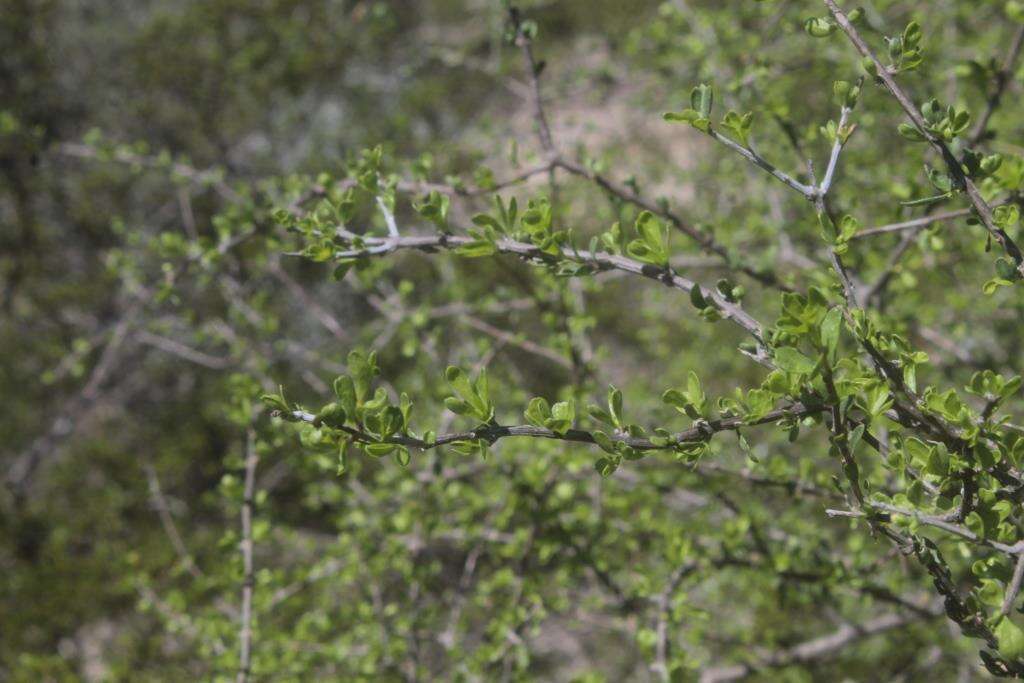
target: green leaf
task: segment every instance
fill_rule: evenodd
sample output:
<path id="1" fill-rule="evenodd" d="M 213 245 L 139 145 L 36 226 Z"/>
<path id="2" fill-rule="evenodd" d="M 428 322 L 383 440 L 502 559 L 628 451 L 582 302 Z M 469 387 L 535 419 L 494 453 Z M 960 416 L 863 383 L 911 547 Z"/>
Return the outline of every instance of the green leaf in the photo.
<path id="1" fill-rule="evenodd" d="M 380 373 L 376 363 L 376 352 L 366 353 L 358 349 L 350 352 L 347 359 L 348 370 L 354 385 L 354 391 L 357 404 L 365 400 L 370 395 L 371 383 L 373 377 Z M 339 395 L 340 400 L 345 398 Z"/>
<path id="2" fill-rule="evenodd" d="M 854 429 L 849 432 L 848 437 L 848 447 L 851 452 L 854 452 L 859 444 L 865 432 L 865 425 L 862 423 L 857 425 Z"/>
<path id="3" fill-rule="evenodd" d="M 489 422 L 493 419 L 494 407 L 488 398 L 488 390 L 486 370 L 481 370 L 475 381 L 471 382 L 467 374 L 460 368 L 451 366 L 446 369 L 445 377 L 451 387 L 459 397 L 459 399 L 447 398 L 445 404 L 451 411 L 461 415 L 470 415 L 484 423 Z"/>
<path id="4" fill-rule="evenodd" d="M 829 18 L 825 17 L 813 17 L 807 19 L 804 24 L 805 32 L 809 35 L 816 38 L 823 38 L 832 35 L 838 28 L 837 24 Z"/>
<path id="5" fill-rule="evenodd" d="M 622 392 L 613 385 L 609 387 L 608 398 L 609 413 L 615 426 L 621 429 L 623 422 L 622 416 L 623 400 Z"/>
<path id="6" fill-rule="evenodd" d="M 916 468 L 924 468 L 930 456 L 931 448 L 923 442 L 915 437 L 910 437 L 904 443 L 904 448 L 908 456 L 910 456 L 910 461 Z"/>
<path id="7" fill-rule="evenodd" d="M 828 311 L 822 320 L 820 327 L 821 344 L 826 351 L 831 362 L 835 362 L 836 355 L 843 317 L 843 312 L 841 308 L 835 307 Z"/>
<path id="8" fill-rule="evenodd" d="M 491 256 L 497 253 L 497 248 L 494 243 L 486 240 L 477 240 L 464 244 L 455 249 L 455 253 L 468 258 L 475 258 Z"/>
<path id="9" fill-rule="evenodd" d="M 948 474 L 950 461 L 948 451 L 942 446 L 930 449 L 929 455 L 925 469 L 927 473 L 937 477 L 944 477 Z"/>
<path id="10" fill-rule="evenodd" d="M 334 281 L 341 281 L 356 263 L 355 259 L 343 259 L 345 260 L 339 261 L 333 271 L 331 276 Z"/>
<path id="11" fill-rule="evenodd" d="M 1013 282 L 1009 280 L 1001 278 L 994 278 L 983 284 L 983 292 L 987 295 L 992 295 L 1001 287 L 1013 287 Z"/>
<path id="12" fill-rule="evenodd" d="M 1012 661 L 1018 660 L 1024 657 L 1024 631 L 1009 618 L 1011 617 L 1005 616 L 995 628 L 994 633 L 998 641 L 998 650 L 1001 656 Z"/>
<path id="13" fill-rule="evenodd" d="M 753 113 L 749 112 L 741 115 L 731 109 L 727 112 L 722 121 L 722 127 L 732 132 L 744 147 L 749 146 L 749 135 L 752 125 Z"/>
<path id="14" fill-rule="evenodd" d="M 616 453 L 615 442 L 605 433 L 601 431 L 595 431 L 593 434 L 594 442 L 603 450 L 612 454 Z"/>
<path id="15" fill-rule="evenodd" d="M 287 402 L 284 398 L 283 394 L 276 395 L 272 394 L 263 394 L 260 398 L 263 403 L 273 410 L 281 412 L 288 412 L 290 409 Z"/>
<path id="16" fill-rule="evenodd" d="M 775 350 L 774 359 L 779 368 L 787 372 L 798 374 L 810 374 L 816 367 L 816 362 L 792 347 L 780 347 Z"/>
<path id="17" fill-rule="evenodd" d="M 458 415 L 468 415 L 473 413 L 472 407 L 466 402 L 454 397 L 447 397 L 444 401 L 446 408 L 450 411 Z"/>
<path id="18" fill-rule="evenodd" d="M 317 417 L 325 424 L 331 427 L 338 428 L 344 426 L 346 419 L 346 411 L 339 402 L 332 402 L 325 405 L 318 414 Z"/>
<path id="19" fill-rule="evenodd" d="M 544 398 L 537 397 L 530 400 L 524 415 L 529 423 L 535 426 L 543 428 L 546 422 L 551 416 L 551 410 L 549 404 Z"/>
<path id="20" fill-rule="evenodd" d="M 645 210 L 640 213 L 634 226 L 641 239 L 627 244 L 627 252 L 634 258 L 663 267 L 668 265 L 669 256 L 667 246 L 668 233 L 667 227 L 650 212 Z"/>
<path id="21" fill-rule="evenodd" d="M 690 403 L 680 391 L 673 389 L 669 389 L 664 392 L 662 396 L 662 401 L 667 404 L 677 408 L 681 411 Z"/>
<path id="22" fill-rule="evenodd" d="M 691 91 L 691 108 L 699 112 L 701 118 L 705 119 L 709 119 L 713 108 L 714 96 L 714 92 L 712 87 L 706 84 L 700 84 Z"/>
<path id="23" fill-rule="evenodd" d="M 690 299 L 692 304 L 698 309 L 703 310 L 708 308 L 710 304 L 704 296 L 699 285 L 695 284 L 690 291 Z"/>
<path id="24" fill-rule="evenodd" d="M 663 115 L 663 119 L 670 122 L 679 122 L 692 124 L 695 121 L 702 118 L 700 112 L 694 109 L 686 109 L 680 112 L 668 112 Z"/>
<path id="25" fill-rule="evenodd" d="M 380 443 L 374 443 L 372 444 L 366 444 L 362 446 L 363 450 L 369 455 L 375 457 L 383 457 L 393 452 L 396 448 L 396 444 Z"/>
<path id="26" fill-rule="evenodd" d="M 864 401 L 864 409 L 874 418 L 878 417 L 888 410 L 892 403 L 891 395 L 887 386 L 880 382 L 876 382 L 865 392 Z"/>
<path id="27" fill-rule="evenodd" d="M 357 402 L 355 385 L 351 377 L 342 375 L 336 378 L 333 384 L 334 391 L 341 405 L 349 416 L 354 416 L 356 412 Z"/>
<path id="28" fill-rule="evenodd" d="M 616 426 L 612 417 L 604 408 L 592 404 L 588 406 L 587 411 L 592 418 L 604 424 L 611 426 Z"/>
<path id="29" fill-rule="evenodd" d="M 915 47 L 920 43 L 922 36 L 922 31 L 920 26 L 917 21 L 913 21 L 908 24 L 903 33 L 902 38 L 903 44 L 906 48 L 911 49 Z"/>
<path id="30" fill-rule="evenodd" d="M 924 142 L 928 140 L 916 127 L 911 124 L 905 123 L 901 123 L 897 128 L 897 132 L 904 138 L 914 142 Z"/>
<path id="31" fill-rule="evenodd" d="M 618 466 L 616 459 L 602 457 L 596 462 L 594 466 L 598 473 L 603 477 L 609 477 L 615 472 Z"/>
<path id="32" fill-rule="evenodd" d="M 546 425 L 550 429 L 559 434 L 563 434 L 571 428 L 575 419 L 575 407 L 573 401 L 557 402 L 551 407 L 551 416 Z"/>

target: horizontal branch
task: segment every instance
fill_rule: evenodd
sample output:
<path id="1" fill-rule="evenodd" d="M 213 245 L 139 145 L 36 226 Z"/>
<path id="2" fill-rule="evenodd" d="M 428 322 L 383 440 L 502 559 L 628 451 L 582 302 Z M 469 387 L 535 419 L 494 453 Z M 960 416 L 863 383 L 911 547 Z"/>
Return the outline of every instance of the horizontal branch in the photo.
<path id="1" fill-rule="evenodd" d="M 524 258 L 545 263 L 558 259 L 567 260 L 583 265 L 591 265 L 600 270 L 616 270 L 640 275 L 688 293 L 700 284 L 674 273 L 671 269 L 657 266 L 606 252 L 592 252 L 563 248 L 557 256 L 544 251 L 532 244 L 502 238 L 493 244 L 497 252 L 517 255 Z M 441 250 L 451 250 L 479 242 L 475 238 L 464 236 L 439 235 L 403 236 L 398 239 L 363 237 L 368 246 L 364 249 L 339 252 L 334 256 L 340 259 L 379 256 L 399 250 L 408 249 L 430 252 Z M 759 344 L 763 344 L 763 326 L 738 305 L 728 301 L 716 291 L 700 286 L 701 293 L 722 316 L 742 328 L 756 339 Z M 764 358 L 758 358 L 762 364 L 770 363 Z"/>
<path id="2" fill-rule="evenodd" d="M 719 667 L 705 670 L 700 677 L 701 683 L 722 683 L 748 677 L 760 669 L 771 668 L 778 668 L 825 658 L 834 654 L 864 638 L 883 633 L 922 621 L 922 615 L 916 611 L 909 614 L 889 614 L 874 618 L 862 624 L 844 624 L 832 633 L 814 638 L 789 648 L 777 651 L 764 656 L 755 663 Z M 936 618 L 943 613 L 941 606 L 933 605 L 925 611 L 925 618 Z"/>
<path id="3" fill-rule="evenodd" d="M 620 434 L 608 435 L 612 441 L 621 442 L 634 449 L 644 451 L 669 450 L 678 444 L 706 441 L 712 434 L 746 427 L 771 423 L 784 419 L 800 418 L 822 412 L 823 406 L 806 406 L 799 402 L 774 410 L 753 421 L 743 417 L 730 417 L 704 421 L 697 425 L 674 435 L 667 445 L 656 445 L 648 439 Z M 453 443 L 484 440 L 492 443 L 502 438 L 513 437 L 523 437 L 540 438 L 590 444 L 596 443 L 593 432 L 575 429 L 562 433 L 530 425 L 508 426 L 489 424 L 467 431 L 441 435 L 429 442 L 412 436 L 395 436 L 384 440 L 385 443 L 426 450 Z M 377 443 L 378 439 L 357 429 L 347 427 L 342 428 L 357 440 L 366 443 Z M 317 416 L 306 411 L 296 410 L 291 412 L 291 417 L 302 422 L 319 423 Z"/>
<path id="4" fill-rule="evenodd" d="M 962 209 L 948 212 L 925 216 L 919 218 L 866 229 L 859 231 L 849 239 L 854 240 L 882 234 L 900 232 L 925 227 L 934 223 L 949 220 L 966 217 L 974 213 L 974 209 Z M 1006 205 L 1016 201 L 1011 198 L 1002 200 L 993 204 L 994 207 Z"/>
<path id="5" fill-rule="evenodd" d="M 197 169 L 187 164 L 131 152 L 124 149 L 118 149 L 108 153 L 89 145 L 77 143 L 60 143 L 52 149 L 57 153 L 65 156 L 96 161 L 109 161 L 152 169 L 166 169 L 179 176 L 199 185 L 210 185 L 226 200 L 234 202 L 242 201 L 242 197 L 222 179 L 222 173 L 218 170 L 207 170 Z"/>
<path id="6" fill-rule="evenodd" d="M 913 518 L 921 524 L 942 530 L 978 545 L 989 547 L 1011 555 L 1019 555 L 1024 554 L 1024 541 L 1011 545 L 987 539 L 977 534 L 965 527 L 954 523 L 943 517 L 923 514 L 915 510 L 908 510 L 885 503 L 867 501 L 866 505 L 876 510 L 892 514 Z M 858 511 L 827 509 L 826 514 L 830 517 L 865 517 L 866 513 Z"/>
<path id="7" fill-rule="evenodd" d="M 934 223 L 969 216 L 974 209 L 962 209 L 944 213 L 932 215 L 906 221 L 889 224 L 859 231 L 849 239 L 854 240 L 877 235 L 904 231 L 927 226 Z"/>

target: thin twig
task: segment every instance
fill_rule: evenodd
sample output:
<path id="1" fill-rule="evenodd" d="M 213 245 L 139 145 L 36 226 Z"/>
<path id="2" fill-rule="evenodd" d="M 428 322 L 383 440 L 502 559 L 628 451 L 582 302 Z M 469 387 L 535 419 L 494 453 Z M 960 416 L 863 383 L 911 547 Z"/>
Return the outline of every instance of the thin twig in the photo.
<path id="1" fill-rule="evenodd" d="M 834 179 L 841 151 L 847 142 L 852 131 L 846 131 L 847 120 L 851 111 L 849 107 L 844 106 L 841 108 L 840 119 L 836 131 L 836 137 L 831 152 L 825 175 L 818 189 L 818 195 L 822 197 L 828 195 Z"/>
<path id="2" fill-rule="evenodd" d="M 164 530 L 184 567 L 195 578 L 201 578 L 203 574 L 196 564 L 191 554 L 186 547 L 171 514 L 169 505 L 163 493 L 157 473 L 153 465 L 148 462 L 143 465 L 147 476 L 152 503 L 157 512 Z"/>
<path id="3" fill-rule="evenodd" d="M 558 353 L 544 346 L 535 343 L 518 335 L 505 331 L 471 315 L 464 315 L 459 318 L 464 324 L 499 340 L 517 347 L 527 352 L 550 361 L 572 371 L 573 365 L 570 360 Z"/>
<path id="4" fill-rule="evenodd" d="M 389 235 L 392 239 L 396 240 L 400 238 L 400 234 L 393 214 L 382 198 L 378 196 L 376 199 L 378 205 L 385 219 Z"/>
<path id="5" fill-rule="evenodd" d="M 186 164 L 130 152 L 122 148 L 109 153 L 89 145 L 77 143 L 61 143 L 52 148 L 56 153 L 67 156 L 98 161 L 113 161 L 118 163 L 154 169 L 165 168 L 175 174 L 196 184 L 212 186 L 224 199 L 233 202 L 241 201 L 242 197 L 222 179 L 221 170 L 201 170 Z"/>
<path id="6" fill-rule="evenodd" d="M 988 125 L 993 115 L 1000 105 L 1006 89 L 1012 79 L 1014 67 L 1020 55 L 1024 41 L 1024 24 L 1017 29 L 1006 57 L 1000 69 L 995 75 L 996 79 L 995 87 L 986 102 L 986 108 L 968 139 L 968 146 L 973 146 L 986 137 Z"/>
<path id="7" fill-rule="evenodd" d="M 1005 616 L 1010 614 L 1021 588 L 1022 579 L 1024 579 L 1024 553 L 1021 553 L 1018 558 L 1012 578 L 1011 582 L 1007 587 L 1000 613 Z"/>
<path id="8" fill-rule="evenodd" d="M 685 563 L 677 567 L 670 577 L 665 588 L 659 596 L 657 602 L 657 614 L 655 659 L 652 669 L 663 681 L 671 681 L 671 674 L 668 664 L 668 659 L 671 653 L 670 648 L 668 628 L 669 624 L 671 598 L 684 578 L 696 569 L 698 565 L 691 563 Z"/>
<path id="9" fill-rule="evenodd" d="M 218 357 L 190 347 L 176 340 L 149 332 L 145 330 L 140 330 L 133 335 L 137 341 L 161 350 L 190 362 L 212 370 L 222 370 L 231 366 L 233 362 L 231 358 Z"/>
<path id="10" fill-rule="evenodd" d="M 813 198 L 818 192 L 816 187 L 802 183 L 777 168 L 751 149 L 741 145 L 712 129 L 709 129 L 709 135 L 714 139 L 742 156 L 753 164 L 757 166 L 802 195 L 809 199 Z"/>
<path id="11" fill-rule="evenodd" d="M 527 68 L 529 79 L 535 119 L 541 144 L 545 152 L 553 157 L 557 154 L 543 105 L 539 83 L 539 68 L 532 51 L 532 40 L 524 33 L 518 8 L 513 7 L 509 10 L 515 33 L 515 44 L 521 48 Z"/>
<path id="12" fill-rule="evenodd" d="M 854 240 L 877 235 L 904 231 L 921 227 L 925 227 L 934 223 L 969 216 L 972 212 L 971 208 L 936 214 L 906 221 L 860 230 L 849 239 Z"/>
<path id="13" fill-rule="evenodd" d="M 923 514 L 915 510 L 908 510 L 885 503 L 879 502 L 868 502 L 866 506 L 889 513 L 912 518 L 925 525 L 937 528 L 976 544 L 992 548 L 1010 555 L 1019 555 L 1024 554 L 1024 542 L 1011 545 L 986 539 L 976 534 L 965 527 L 953 523 L 941 517 Z M 826 509 L 826 514 L 830 517 L 864 517 L 867 513 L 860 511 Z"/>
<path id="14" fill-rule="evenodd" d="M 244 488 L 241 515 L 242 536 L 240 544 L 243 558 L 243 577 L 239 640 L 240 644 L 239 667 L 235 683 L 247 683 L 251 672 L 252 648 L 252 604 L 255 581 L 253 563 L 253 547 L 252 522 L 255 497 L 255 474 L 258 462 L 258 452 L 256 446 L 254 429 L 247 430 Z"/>

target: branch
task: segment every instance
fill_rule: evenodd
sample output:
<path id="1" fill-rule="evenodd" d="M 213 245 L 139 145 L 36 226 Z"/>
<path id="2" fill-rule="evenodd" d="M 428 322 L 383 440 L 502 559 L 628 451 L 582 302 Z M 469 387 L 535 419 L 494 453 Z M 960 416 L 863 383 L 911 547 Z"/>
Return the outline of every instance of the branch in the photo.
<path id="1" fill-rule="evenodd" d="M 877 502 L 866 502 L 866 506 L 877 510 L 912 518 L 924 525 L 940 529 L 978 545 L 989 547 L 1010 555 L 1024 555 L 1024 541 L 1011 545 L 989 540 L 979 536 L 965 527 L 953 523 L 942 517 L 922 514 L 914 510 L 907 510 L 887 503 Z M 865 517 L 866 513 L 858 511 L 827 509 L 826 514 L 830 517 Z"/>
<path id="2" fill-rule="evenodd" d="M 866 229 L 859 231 L 849 239 L 854 240 L 882 234 L 900 232 L 917 228 L 921 228 L 937 222 L 969 216 L 973 210 L 968 208 L 919 218 Z M 1006 201 L 996 204 L 996 206 L 1003 205 Z"/>
<path id="3" fill-rule="evenodd" d="M 901 106 L 918 131 L 942 157 L 956 186 L 964 190 L 986 229 L 1000 244 L 1006 253 L 1014 260 L 1018 272 L 1024 277 L 1024 256 L 1015 243 L 1004 230 L 995 224 L 991 209 L 974 184 L 965 174 L 961 165 L 945 142 L 927 129 L 927 123 L 910 98 L 896 82 L 893 76 L 861 37 L 834 0 L 824 0 L 837 23 L 863 57 L 868 58 L 874 63 L 878 76 Z"/>
<path id="4" fill-rule="evenodd" d="M 828 194 L 831 188 L 841 152 L 853 131 L 845 132 L 849 115 L 851 111 L 850 107 L 842 106 L 840 114 L 840 119 L 836 131 L 836 138 L 833 145 L 825 175 L 818 189 L 818 195 L 823 198 Z"/>
<path id="5" fill-rule="evenodd" d="M 1024 45 L 1024 24 L 1018 28 L 1014 37 L 1009 51 L 1000 70 L 996 74 L 996 85 L 989 97 L 986 104 L 986 109 L 968 140 L 968 146 L 973 146 L 986 137 L 988 124 L 992 116 L 1001 104 L 1002 97 L 1011 80 L 1014 67 Z"/>
<path id="6" fill-rule="evenodd" d="M 571 360 L 548 348 L 535 343 L 516 334 L 498 328 L 476 317 L 467 314 L 460 316 L 460 320 L 468 326 L 507 344 L 513 345 L 527 352 L 550 361 L 571 371 L 573 370 L 574 366 Z"/>
<path id="7" fill-rule="evenodd" d="M 170 509 L 161 487 L 157 473 L 151 462 L 144 463 L 144 469 L 147 476 L 152 503 L 157 512 L 165 532 L 185 569 L 195 578 L 201 578 L 203 573 L 196 564 L 191 554 L 188 550 L 179 532 L 171 514 Z"/>
<path id="8" fill-rule="evenodd" d="M 815 184 L 812 176 L 812 184 L 808 185 L 800 182 L 777 168 L 762 157 L 749 146 L 744 146 L 710 128 L 706 131 L 711 137 L 742 156 L 809 200 L 818 203 L 831 189 L 840 154 L 849 136 L 844 133 L 850 109 L 844 106 L 841 110 L 841 114 L 836 136 L 831 152 L 825 175 L 820 185 Z"/>
<path id="9" fill-rule="evenodd" d="M 166 161 L 156 157 L 134 153 L 121 149 L 108 153 L 89 145 L 77 143 L 61 143 L 52 148 L 56 153 L 66 156 L 97 161 L 110 161 L 153 169 L 165 169 L 196 184 L 212 186 L 224 199 L 233 202 L 240 202 L 243 197 L 222 180 L 222 173 L 218 170 L 201 170 L 184 163 Z"/>
<path id="10" fill-rule="evenodd" d="M 540 70 L 532 52 L 532 39 L 524 33 L 518 8 L 513 7 L 509 10 L 515 33 L 515 44 L 522 49 L 528 72 L 534 111 L 534 116 L 538 129 L 538 133 L 542 146 L 546 153 L 553 157 L 557 155 L 548 123 L 543 107 L 539 84 L 539 76 Z"/>
<path id="11" fill-rule="evenodd" d="M 502 238 L 493 244 L 498 253 L 512 254 L 543 263 L 550 263 L 557 259 L 567 260 L 584 265 L 591 265 L 600 270 L 618 270 L 643 276 L 688 293 L 700 285 L 667 269 L 606 252 L 591 252 L 565 248 L 556 255 L 543 251 L 535 245 Z M 425 236 L 403 236 L 397 239 L 364 237 L 364 241 L 371 246 L 362 250 L 353 250 L 336 253 L 334 257 L 339 259 L 378 256 L 402 249 L 412 249 L 429 252 L 440 250 L 449 250 L 476 243 L 476 238 L 464 236 L 429 235 Z M 701 293 L 719 312 L 722 316 L 745 330 L 759 342 L 763 343 L 763 326 L 739 306 L 728 301 L 716 291 L 701 286 Z M 758 362 L 767 363 L 767 359 L 761 358 Z"/>
<path id="12" fill-rule="evenodd" d="M 678 588 L 683 579 L 697 568 L 697 564 L 681 564 L 670 576 L 665 588 L 659 596 L 657 602 L 658 616 L 656 630 L 657 637 L 655 655 L 655 661 L 651 668 L 663 681 L 671 681 L 671 674 L 668 665 L 668 660 L 670 653 L 669 635 L 668 630 L 670 614 L 670 605 L 672 596 Z"/>
<path id="13" fill-rule="evenodd" d="M 258 462 L 258 454 L 256 446 L 254 429 L 250 428 L 247 432 L 244 489 L 241 516 L 242 533 L 241 546 L 243 558 L 243 581 L 239 639 L 240 643 L 239 667 L 235 683 L 247 683 L 251 672 L 252 638 L 252 603 L 254 584 L 252 520 L 255 496 L 255 472 Z"/>
<path id="14" fill-rule="evenodd" d="M 801 183 L 777 168 L 751 149 L 741 145 L 711 128 L 707 131 L 711 137 L 742 156 L 753 164 L 764 170 L 777 179 L 809 199 L 813 199 L 818 193 L 818 188 Z"/>
<path id="15" fill-rule="evenodd" d="M 124 347 L 124 342 L 140 316 L 144 307 L 144 300 L 141 296 L 131 304 L 113 328 L 105 345 L 82 390 L 76 395 L 66 400 L 64 409 L 53 419 L 45 433 L 35 438 L 30 445 L 15 457 L 5 476 L 5 483 L 12 491 L 16 498 L 23 498 L 39 466 L 44 459 L 52 458 L 62 440 L 72 433 L 79 419 L 100 397 L 100 390 L 115 367 L 119 365 Z"/>
<path id="16" fill-rule="evenodd" d="M 770 423 L 789 418 L 800 418 L 819 413 L 823 410 L 823 406 L 806 406 L 801 403 L 794 403 L 772 411 L 761 417 L 751 421 L 743 417 L 729 417 L 703 421 L 699 425 L 675 434 L 666 445 L 655 445 L 649 439 L 621 434 L 608 435 L 611 440 L 621 442 L 636 450 L 647 451 L 670 450 L 677 444 L 705 441 L 714 433 Z M 484 440 L 492 443 L 502 438 L 515 437 L 540 438 L 590 444 L 596 443 L 592 432 L 574 429 L 561 433 L 531 425 L 505 426 L 494 424 L 486 424 L 469 431 L 440 435 L 430 442 L 411 436 L 393 436 L 383 442 L 424 450 L 428 450 L 456 442 Z M 319 424 L 319 418 L 314 414 L 300 410 L 290 412 L 291 419 L 314 424 Z M 375 443 L 379 440 L 355 428 L 341 428 L 361 443 Z"/>
<path id="17" fill-rule="evenodd" d="M 176 340 L 149 332 L 145 330 L 141 330 L 135 333 L 134 337 L 138 342 L 158 349 L 187 361 L 212 370 L 222 370 L 231 366 L 234 361 L 230 358 L 218 357 L 190 347 Z"/>
<path id="18" fill-rule="evenodd" d="M 730 469 L 713 462 L 701 462 L 695 464 L 694 471 L 705 476 L 720 475 L 738 478 L 752 485 L 786 489 L 793 496 L 835 497 L 840 496 L 835 489 L 820 487 L 814 484 L 796 479 L 780 479 L 759 475 L 747 468 L 738 470 Z M 820 410 L 824 411 L 826 406 L 822 406 Z"/>
<path id="19" fill-rule="evenodd" d="M 1011 582 L 1007 587 L 1000 613 L 1004 616 L 1009 615 L 1012 609 L 1021 588 L 1022 579 L 1024 579 L 1024 552 L 1018 556 Z"/>
<path id="20" fill-rule="evenodd" d="M 834 654 L 862 639 L 916 623 L 923 618 L 917 612 L 909 614 L 891 614 L 878 617 L 859 625 L 853 624 L 844 624 L 833 633 L 808 640 L 793 647 L 777 651 L 761 657 L 758 662 L 751 664 L 740 664 L 704 670 L 700 678 L 701 683 L 720 683 L 744 678 L 764 668 L 779 668 L 825 658 Z M 924 618 L 935 618 L 943 613 L 940 606 L 935 605 L 928 608 Z"/>

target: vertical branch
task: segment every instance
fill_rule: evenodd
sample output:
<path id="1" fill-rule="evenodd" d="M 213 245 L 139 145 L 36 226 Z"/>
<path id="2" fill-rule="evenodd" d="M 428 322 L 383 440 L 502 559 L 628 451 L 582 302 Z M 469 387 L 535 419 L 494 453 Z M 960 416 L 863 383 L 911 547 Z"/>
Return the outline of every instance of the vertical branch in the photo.
<path id="1" fill-rule="evenodd" d="M 258 462 L 254 428 L 250 427 L 247 432 L 243 502 L 241 513 L 242 536 L 241 545 L 243 563 L 242 607 L 241 611 L 239 639 L 240 643 L 239 666 L 236 683 L 247 683 L 251 672 L 252 642 L 252 602 L 254 585 L 253 554 L 252 521 L 254 505 L 255 473 Z"/>
<path id="2" fill-rule="evenodd" d="M 657 602 L 658 618 L 656 628 L 657 638 L 655 652 L 655 661 L 651 668 L 656 675 L 663 681 L 671 681 L 671 673 L 668 663 L 671 656 L 671 650 L 669 634 L 669 625 L 671 598 L 684 578 L 696 569 L 696 564 L 681 564 L 672 574 L 664 590 L 659 596 Z"/>
<path id="3" fill-rule="evenodd" d="M 527 68 L 530 82 L 530 88 L 535 120 L 541 144 L 545 152 L 552 157 L 557 156 L 550 129 L 544 109 L 540 91 L 539 78 L 540 69 L 532 52 L 532 40 L 524 28 L 518 8 L 512 7 L 510 11 L 510 17 L 515 33 L 514 43 L 521 48 Z"/>
<path id="4" fill-rule="evenodd" d="M 1013 575 L 1010 583 L 1006 590 L 1000 613 L 1004 616 L 1009 615 L 1012 609 L 1021 588 L 1022 579 L 1024 579 L 1024 552 L 1018 556 Z"/>
<path id="5" fill-rule="evenodd" d="M 845 129 L 851 109 L 844 105 L 841 109 L 840 118 L 837 129 L 836 139 L 834 142 L 825 174 L 819 189 L 818 195 L 823 198 L 827 195 L 831 188 L 841 152 L 852 131 L 852 129 L 848 134 Z"/>

